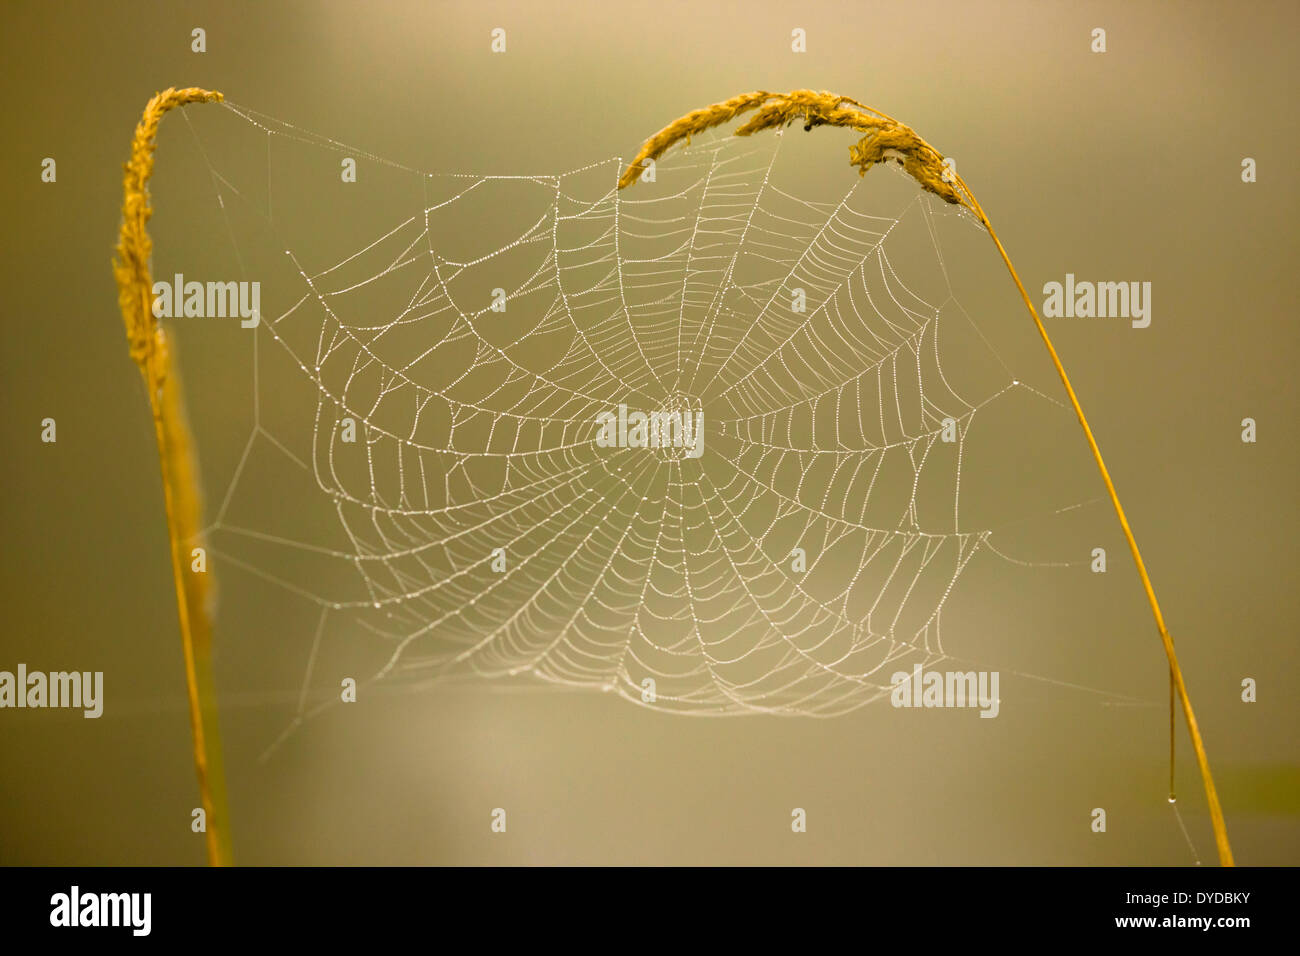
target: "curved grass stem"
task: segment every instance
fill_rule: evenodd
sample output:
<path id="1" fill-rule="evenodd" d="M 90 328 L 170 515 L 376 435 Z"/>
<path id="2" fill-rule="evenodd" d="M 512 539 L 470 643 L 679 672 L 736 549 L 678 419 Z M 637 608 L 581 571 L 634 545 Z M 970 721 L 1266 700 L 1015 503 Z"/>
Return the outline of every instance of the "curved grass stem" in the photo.
<path id="1" fill-rule="evenodd" d="M 1172 638 L 1165 623 L 1161 609 L 1139 548 L 1089 423 L 1057 352 L 1006 251 L 992 226 L 967 187 L 962 183 L 978 215 L 988 231 L 1017 287 L 1053 362 L 1086 437 L 1095 462 L 1102 477 L 1132 555 L 1168 661 L 1171 681 L 1171 696 L 1175 691 L 1180 701 L 1203 781 L 1220 861 L 1223 866 L 1233 866 L 1234 862 L 1222 810 L 1199 728 L 1176 654 Z M 1173 723 L 1171 710 L 1171 764 L 1170 797 L 1174 796 L 1172 769 L 1173 759 Z"/>
<path id="2" fill-rule="evenodd" d="M 965 206 L 979 218 L 998 250 L 1049 353 L 1082 428 L 1137 567 L 1169 665 L 1172 695 L 1180 700 L 1203 780 L 1221 865 L 1234 865 L 1223 815 L 1199 729 L 1174 648 L 1141 554 L 1089 423 L 1054 346 L 1003 245 L 968 185 L 943 163 L 943 156 L 910 128 L 882 112 L 850 98 L 827 92 L 797 90 L 784 94 L 756 91 L 687 113 L 648 139 L 623 173 L 618 183 L 620 190 L 638 182 L 645 162 L 657 159 L 676 143 L 751 111 L 755 114 L 734 131 L 743 137 L 765 129 L 785 127 L 793 122 L 803 122 L 805 130 L 824 125 L 851 129 L 865 134 L 850 150 L 850 164 L 858 168 L 860 176 L 876 163 L 897 162 L 925 189 L 948 202 Z M 1173 727 L 1171 710 L 1171 799 L 1172 795 Z"/>
<path id="3" fill-rule="evenodd" d="M 194 88 L 159 92 L 149 101 L 135 130 L 129 161 L 125 164 L 122 222 L 113 268 L 132 358 L 141 371 L 148 394 L 159 456 L 175 590 L 185 666 L 195 765 L 205 822 L 205 838 L 209 864 L 219 866 L 232 864 L 229 822 L 212 666 L 211 587 L 208 574 L 189 571 L 189 550 L 200 541 L 202 505 L 197 472 L 174 353 L 162 327 L 152 312 L 152 286 L 149 264 L 152 245 L 146 228 L 151 215 L 147 185 L 152 172 L 157 130 L 162 117 L 171 109 L 191 103 L 221 101 L 221 93 Z"/>

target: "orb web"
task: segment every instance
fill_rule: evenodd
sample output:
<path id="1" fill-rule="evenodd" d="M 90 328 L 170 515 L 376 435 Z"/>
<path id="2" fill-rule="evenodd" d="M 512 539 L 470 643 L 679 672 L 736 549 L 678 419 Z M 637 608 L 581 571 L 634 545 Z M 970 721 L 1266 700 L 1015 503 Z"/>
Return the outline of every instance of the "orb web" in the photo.
<path id="1" fill-rule="evenodd" d="M 980 422 L 1001 410 L 1015 422 L 1037 407 L 1054 427 L 1070 421 L 1064 406 L 1011 369 L 953 290 L 944 234 L 985 235 L 973 217 L 923 192 L 902 173 L 850 171 L 831 132 L 783 131 L 744 139 L 713 131 L 666 155 L 634 188 L 618 191 L 619 156 L 556 175 L 440 174 L 398 164 L 230 103 L 223 114 L 247 144 L 221 160 L 211 138 L 186 116 L 210 176 L 219 218 L 242 275 L 262 280 L 262 320 L 254 331 L 211 325 L 194 336 L 246 337 L 253 369 L 252 430 L 206 534 L 217 561 L 281 585 L 321 609 L 296 707 L 310 714 L 322 634 L 328 626 L 375 653 L 365 680 L 421 686 L 467 676 L 612 691 L 635 703 L 678 713 L 839 715 L 889 695 L 892 674 L 952 660 L 940 632 L 944 609 L 972 559 L 981 554 L 1008 566 L 1069 566 L 1083 561 L 1020 558 L 992 544 L 996 521 L 968 502 Z M 338 193 L 340 156 L 400 184 L 353 229 L 321 213 L 322 196 Z M 688 442 L 638 441 L 637 421 L 699 424 Z M 1045 498 L 1002 516 L 1009 522 L 1078 510 L 1081 501 Z M 289 473 L 270 501 L 255 473 L 270 459 Z M 993 435 L 989 461 L 1015 455 Z"/>

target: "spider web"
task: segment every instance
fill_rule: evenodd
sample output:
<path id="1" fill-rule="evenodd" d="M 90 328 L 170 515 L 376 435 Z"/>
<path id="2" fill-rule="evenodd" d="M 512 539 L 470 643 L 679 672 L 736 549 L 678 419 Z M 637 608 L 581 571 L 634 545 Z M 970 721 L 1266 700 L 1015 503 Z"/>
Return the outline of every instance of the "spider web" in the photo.
<path id="1" fill-rule="evenodd" d="M 262 279 L 262 320 L 255 332 L 212 324 L 183 334 L 209 342 L 252 339 L 253 428 L 206 534 L 217 560 L 277 583 L 320 608 L 294 723 L 309 715 L 324 631 L 334 627 L 376 652 L 364 679 L 422 686 L 458 677 L 517 678 L 613 692 L 641 705 L 681 713 L 839 715 L 889 695 L 892 673 L 968 660 L 945 651 L 940 622 L 951 594 L 977 554 L 1005 568 L 1084 565 L 1087 561 L 1019 558 L 992 543 L 995 527 L 1077 512 L 1087 501 L 1016 494 L 991 510 L 970 476 L 1028 453 L 1016 429 L 1063 430 L 1070 420 L 1064 405 L 1016 375 L 955 294 L 944 235 L 987 241 L 974 217 L 923 192 L 902 173 L 853 174 L 831 133 L 787 131 L 741 139 L 719 130 L 673 150 L 636 186 L 618 191 L 619 157 L 556 175 L 433 174 L 384 159 L 230 103 L 221 115 L 267 145 L 216 159 L 212 136 L 197 136 L 241 277 Z M 702 450 L 601 446 L 598 419 L 623 407 L 648 413 L 673 408 L 700 412 Z M 344 230 L 322 210 L 323 182 L 339 183 L 340 155 L 405 184 Z M 260 476 L 277 461 L 272 496 Z M 996 412 L 1003 424 L 977 431 Z"/>

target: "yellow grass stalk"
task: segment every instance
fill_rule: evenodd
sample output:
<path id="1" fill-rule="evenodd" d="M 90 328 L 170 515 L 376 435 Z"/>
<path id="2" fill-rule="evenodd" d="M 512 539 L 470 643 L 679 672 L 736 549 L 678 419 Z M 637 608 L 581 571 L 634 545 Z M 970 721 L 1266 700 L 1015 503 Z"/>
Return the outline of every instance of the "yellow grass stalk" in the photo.
<path id="1" fill-rule="evenodd" d="M 1055 348 L 1006 251 L 972 191 L 956 173 L 943 166 L 942 155 L 902 123 L 851 98 L 805 89 L 783 94 L 760 91 L 744 94 L 684 115 L 647 140 L 618 181 L 621 189 L 638 181 L 647 160 L 656 160 L 676 143 L 754 110 L 754 115 L 734 131 L 740 137 L 801 121 L 806 131 L 824 124 L 864 132 L 864 137 L 850 148 L 850 164 L 858 167 L 860 176 L 875 163 L 897 161 L 924 189 L 972 211 L 988 231 L 1018 289 L 1061 380 L 1087 440 L 1135 562 L 1168 661 L 1171 684 L 1171 801 L 1173 797 L 1172 776 L 1173 741 L 1172 704 L 1175 693 L 1181 704 L 1202 776 L 1221 865 L 1234 865 L 1221 807 L 1201 736 L 1171 638 L 1135 538 L 1086 416 Z"/>
<path id="2" fill-rule="evenodd" d="M 192 103 L 222 101 L 222 94 L 195 88 L 178 90 L 169 88 L 150 99 L 133 136 L 130 160 L 124 165 L 124 196 L 120 234 L 113 266 L 131 354 L 143 376 L 150 403 L 159 457 L 186 674 L 194 754 L 202 806 L 205 812 L 207 853 L 211 866 L 229 865 L 233 861 L 212 667 L 211 583 L 208 574 L 190 571 L 190 549 L 200 545 L 202 501 L 175 357 L 164 329 L 152 312 L 152 284 L 149 265 L 152 246 L 146 227 L 152 214 L 147 187 L 153 167 L 158 125 L 168 110 Z"/>

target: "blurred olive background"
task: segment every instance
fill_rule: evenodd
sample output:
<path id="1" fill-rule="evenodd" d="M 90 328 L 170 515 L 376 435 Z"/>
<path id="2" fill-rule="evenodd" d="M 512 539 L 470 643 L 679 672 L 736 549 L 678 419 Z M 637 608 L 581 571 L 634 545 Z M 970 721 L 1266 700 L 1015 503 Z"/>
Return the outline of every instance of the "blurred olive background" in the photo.
<path id="1" fill-rule="evenodd" d="M 1032 294 L 1071 271 L 1081 278 L 1152 280 L 1154 322 L 1140 333 L 1120 322 L 1059 320 L 1050 327 L 1120 489 L 1177 643 L 1241 864 L 1300 863 L 1297 618 L 1295 228 L 1295 4 L 1145 3 L 375 3 L 8 3 L 3 10 L 6 241 L 0 478 L 4 620 L 0 668 L 104 670 L 107 706 L 97 722 L 59 711 L 0 711 L 0 863 L 202 863 L 203 843 L 188 827 L 197 798 L 155 450 L 139 376 L 127 355 L 110 267 L 121 202 L 120 169 L 141 107 L 167 85 L 218 88 L 236 102 L 418 168 L 501 173 L 562 170 L 633 151 L 646 136 L 685 111 L 752 89 L 829 88 L 885 109 L 952 156 L 992 219 Z M 308 723 L 266 763 L 256 759 L 291 718 L 317 611 L 247 576 L 223 574 L 217 662 L 237 861 L 247 863 L 1039 863 L 1189 864 L 1193 858 L 1165 801 L 1167 667 L 1113 516 L 1092 510 L 1112 570 L 1039 590 L 1030 574 L 996 598 L 976 580 L 955 593 L 944 627 L 961 650 L 1003 672 L 1001 717 L 869 707 L 837 720 L 675 718 L 606 696 L 466 684 L 422 692 L 382 693 Z M 220 401 L 191 408 L 209 499 L 223 491 L 249 432 Z M 186 240 L 187 202 L 211 202 L 212 184 L 163 180 L 185 119 L 166 120 L 156 195 L 173 199 L 154 221 L 159 251 Z M 1043 363 L 1034 333 L 994 258 L 978 272 L 1011 305 L 991 321 L 1023 361 Z M 1179 801 L 1201 860 L 1215 859 L 1201 786 L 1180 724 Z M 229 366 L 179 330 L 186 379 L 212 395 Z M 1132 696 L 1148 703 L 1128 707 L 1080 690 L 1009 676 L 1013 669 Z M 1110 815 L 1105 836 L 1089 832 L 1089 812 L 1100 805 Z M 508 809 L 508 834 L 489 832 L 492 808 Z M 508 53 L 489 54 L 489 32 L 507 29 Z M 39 442 L 42 418 L 58 420 L 58 444 Z M 808 810 L 808 833 L 790 833 L 791 808 Z M 1257 445 L 1238 439 L 1245 416 L 1260 423 Z M 45 156 L 58 160 L 58 184 L 39 182 Z M 1259 161 L 1259 183 L 1240 182 L 1245 156 Z M 1108 53 L 1089 52 L 1093 27 L 1107 30 Z M 1242 678 L 1259 682 L 1258 703 L 1240 702 Z M 808 53 L 790 52 L 792 28 L 807 30 Z M 207 53 L 190 52 L 192 28 L 207 30 Z"/>

